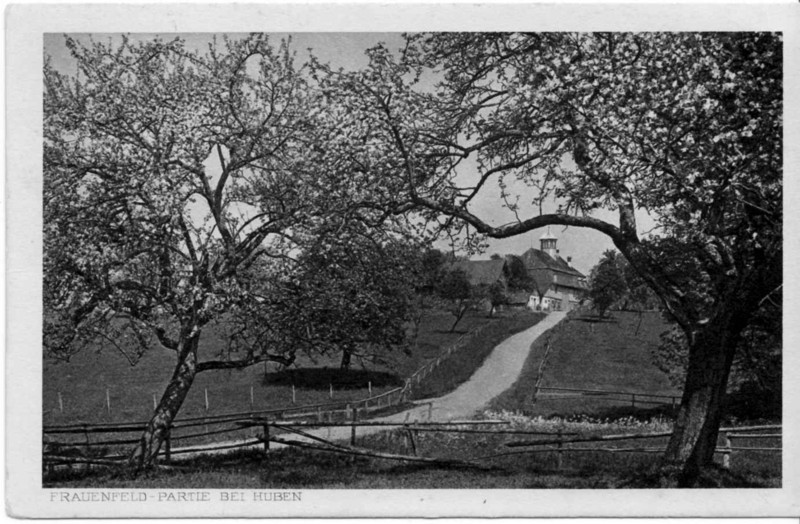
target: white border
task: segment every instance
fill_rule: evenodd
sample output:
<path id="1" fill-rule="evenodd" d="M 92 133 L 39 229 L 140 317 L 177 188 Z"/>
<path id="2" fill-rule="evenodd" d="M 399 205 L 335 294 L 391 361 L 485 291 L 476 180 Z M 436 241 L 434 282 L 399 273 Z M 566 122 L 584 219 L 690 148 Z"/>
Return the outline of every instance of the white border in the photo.
<path id="1" fill-rule="evenodd" d="M 382 516 L 387 517 L 482 516 L 505 517 L 534 516 L 800 516 L 800 495 L 797 408 L 798 388 L 794 381 L 800 368 L 798 328 L 790 322 L 785 322 L 784 383 L 784 488 L 768 490 L 386 490 L 377 491 L 303 490 L 300 503 L 65 503 L 51 502 L 52 490 L 42 490 L 40 457 L 42 368 L 41 355 L 41 119 L 42 34 L 46 32 L 192 32 L 293 31 L 544 30 L 615 31 L 708 30 L 773 30 L 785 33 L 785 192 L 787 204 L 799 197 L 796 169 L 799 164 L 798 102 L 800 65 L 800 6 L 796 4 L 769 5 L 497 4 L 363 4 L 243 5 L 234 4 L 80 5 L 12 5 L 6 9 L 6 159 L 7 233 L 6 480 L 6 510 L 13 517 L 211 517 L 215 516 L 326 517 Z M 797 215 L 788 205 L 785 236 L 786 258 L 790 263 L 798 252 Z M 792 264 L 786 264 L 785 294 L 787 318 L 797 311 L 797 279 L 791 277 Z M 206 490 L 214 500 L 219 500 L 218 490 Z"/>

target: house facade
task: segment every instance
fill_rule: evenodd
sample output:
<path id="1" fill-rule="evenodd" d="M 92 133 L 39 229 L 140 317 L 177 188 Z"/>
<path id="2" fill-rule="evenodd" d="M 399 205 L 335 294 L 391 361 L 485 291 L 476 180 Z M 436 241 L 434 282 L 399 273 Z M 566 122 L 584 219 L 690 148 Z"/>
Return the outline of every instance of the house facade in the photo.
<path id="1" fill-rule="evenodd" d="M 572 266 L 570 256 L 565 260 L 561 257 L 557 248 L 557 238 L 551 234 L 549 230 L 540 239 L 540 249 L 531 248 L 521 255 L 524 264 L 535 285 L 535 291 L 529 296 L 528 307 L 535 310 L 548 311 L 569 311 L 578 307 L 584 299 L 588 286 L 586 276 Z"/>

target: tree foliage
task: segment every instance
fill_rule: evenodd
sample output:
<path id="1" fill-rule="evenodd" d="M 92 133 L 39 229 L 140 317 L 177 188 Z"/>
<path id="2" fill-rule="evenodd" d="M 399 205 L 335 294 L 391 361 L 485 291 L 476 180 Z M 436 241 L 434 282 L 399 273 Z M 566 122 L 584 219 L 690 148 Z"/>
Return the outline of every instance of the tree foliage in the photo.
<path id="1" fill-rule="evenodd" d="M 466 273 L 460 269 L 452 269 L 446 268 L 435 288 L 437 296 L 446 303 L 455 318 L 455 322 L 451 326 L 450 332 L 454 332 L 457 325 L 461 321 L 468 310 L 475 305 L 481 298 L 474 287 L 470 282 Z"/>
<path id="2" fill-rule="evenodd" d="M 510 290 L 515 291 L 533 291 L 535 288 L 535 284 L 525 265 L 523 260 L 519 256 L 513 255 L 508 255 L 505 257 L 506 265 L 507 285 Z"/>
<path id="3" fill-rule="evenodd" d="M 394 349 L 407 350 L 406 326 L 413 313 L 414 297 L 413 284 L 409 276 L 415 272 L 414 261 L 415 246 L 395 241 L 380 243 L 371 238 L 355 234 L 345 234 L 340 230 L 331 232 L 336 236 L 321 236 L 318 243 L 299 258 L 300 268 L 293 278 L 282 284 L 288 296 L 283 302 L 292 305 L 291 309 L 273 312 L 269 318 L 284 317 L 281 329 L 291 335 L 303 334 L 308 339 L 304 345 L 314 354 L 341 353 L 341 368 L 348 369 L 353 355 L 364 361 L 383 362 L 388 351 Z"/>
<path id="4" fill-rule="evenodd" d="M 590 272 L 588 294 L 601 319 L 607 310 L 613 307 L 623 310 L 633 310 L 640 311 L 657 308 L 658 299 L 642 278 L 638 275 L 625 258 L 615 251 L 608 249 L 603 255 L 598 263 Z"/>

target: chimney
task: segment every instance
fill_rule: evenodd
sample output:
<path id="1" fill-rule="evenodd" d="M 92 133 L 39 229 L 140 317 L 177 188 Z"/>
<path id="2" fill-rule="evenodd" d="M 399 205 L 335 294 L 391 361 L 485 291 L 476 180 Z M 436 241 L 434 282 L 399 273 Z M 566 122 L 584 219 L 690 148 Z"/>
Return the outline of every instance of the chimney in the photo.
<path id="1" fill-rule="evenodd" d="M 570 256 L 568 256 L 566 260 L 568 265 L 571 266 L 572 266 L 571 261 L 572 261 L 572 257 Z"/>

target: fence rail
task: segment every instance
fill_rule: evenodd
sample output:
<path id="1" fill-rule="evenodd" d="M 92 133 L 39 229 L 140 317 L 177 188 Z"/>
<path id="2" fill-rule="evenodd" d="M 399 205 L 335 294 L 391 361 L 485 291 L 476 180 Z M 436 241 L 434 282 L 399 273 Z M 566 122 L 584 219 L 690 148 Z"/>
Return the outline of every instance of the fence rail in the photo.
<path id="1" fill-rule="evenodd" d="M 561 466 L 564 453 L 579 452 L 639 453 L 663 453 L 666 448 L 662 447 L 604 448 L 600 447 L 570 447 L 569 444 L 576 444 L 598 442 L 623 441 L 664 438 L 670 436 L 672 432 L 660 432 L 656 433 L 644 433 L 613 435 L 565 437 L 565 433 L 559 433 L 556 439 L 544 439 L 529 441 L 519 441 L 509 442 L 504 445 L 510 448 L 527 448 L 521 451 L 517 450 L 488 456 L 488 458 L 524 453 L 557 453 L 559 469 Z M 783 447 L 736 447 L 731 445 L 731 438 L 780 438 L 783 434 L 749 434 L 744 432 L 755 431 L 782 430 L 782 425 L 761 425 L 755 426 L 719 428 L 719 436 L 723 441 L 723 446 L 718 445 L 715 449 L 715 454 L 722 454 L 722 466 L 726 469 L 731 468 L 731 457 L 734 451 L 751 451 L 781 453 Z M 545 447 L 554 445 L 558 447 Z"/>
<path id="2" fill-rule="evenodd" d="M 556 387 L 537 387 L 535 398 L 539 398 L 539 392 L 544 391 L 562 392 L 576 394 L 562 396 L 544 397 L 550 400 L 556 400 L 577 398 L 586 396 L 607 397 L 620 396 L 624 398 L 610 398 L 607 400 L 630 401 L 632 408 L 639 404 L 671 404 L 674 408 L 680 400 L 681 396 L 675 395 L 653 394 L 648 393 L 624 391 L 576 388 Z"/>
<path id="3" fill-rule="evenodd" d="M 443 463 L 449 460 L 417 456 L 416 438 L 419 432 L 454 432 L 470 434 L 527 435 L 545 436 L 549 438 L 530 441 L 514 441 L 505 443 L 505 447 L 527 449 L 486 455 L 472 459 L 473 463 L 521 453 L 531 453 L 535 454 L 556 453 L 557 469 L 563 468 L 563 455 L 571 453 L 663 453 L 665 448 L 653 446 L 623 447 L 592 447 L 584 444 L 595 443 L 620 442 L 664 438 L 672 432 L 614 434 L 610 435 L 584 435 L 559 429 L 555 431 L 534 431 L 526 429 L 475 429 L 475 426 L 487 426 L 508 425 L 508 421 L 486 420 L 469 420 L 442 422 L 412 422 L 356 421 L 326 422 L 279 420 L 264 418 L 252 418 L 236 422 L 239 427 L 261 427 L 264 433 L 243 442 L 225 443 L 171 450 L 169 446 L 159 454 L 168 465 L 172 456 L 196 453 L 205 453 L 249 447 L 262 446 L 267 453 L 271 442 L 308 447 L 322 451 L 358 454 L 398 460 L 414 460 Z M 404 427 L 408 444 L 413 451 L 413 456 L 380 453 L 354 447 L 356 440 L 356 427 Z M 772 431 L 781 429 L 781 425 L 752 426 L 720 428 L 720 434 L 725 444 L 716 448 L 715 453 L 721 454 L 723 468 L 730 468 L 733 452 L 761 452 L 782 453 L 782 447 L 767 447 L 731 446 L 731 438 L 782 438 L 782 433 L 751 433 L 755 431 Z M 65 455 L 63 450 L 57 450 L 44 456 L 44 465 L 48 468 L 82 465 L 89 468 L 93 465 L 105 466 L 121 464 L 127 457 L 123 454 L 106 454 L 102 456 Z M 339 445 L 300 430 L 308 427 L 351 427 L 350 447 Z M 309 438 L 318 444 L 305 444 L 271 436 L 271 428 L 284 430 Z M 88 447 L 95 443 L 82 443 Z M 467 465 L 471 462 L 458 461 Z"/>

